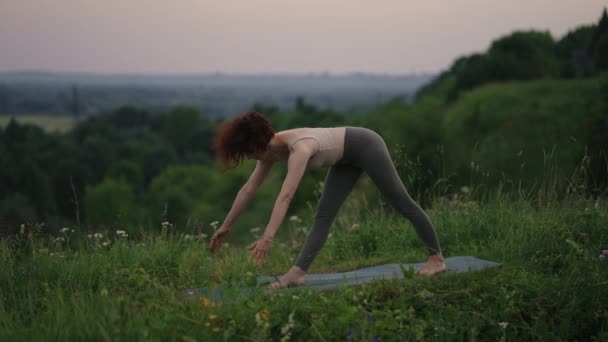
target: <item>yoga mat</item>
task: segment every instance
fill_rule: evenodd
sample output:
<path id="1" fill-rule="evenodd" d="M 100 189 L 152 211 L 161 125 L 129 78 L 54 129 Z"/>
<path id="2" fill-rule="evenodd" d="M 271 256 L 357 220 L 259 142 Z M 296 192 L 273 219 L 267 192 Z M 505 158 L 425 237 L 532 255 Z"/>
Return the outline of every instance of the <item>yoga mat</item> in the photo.
<path id="1" fill-rule="evenodd" d="M 194 288 L 185 291 L 185 295 L 195 298 L 202 296 L 215 303 L 240 299 L 257 292 L 262 293 L 271 293 L 289 291 L 295 291 L 303 289 L 310 289 L 317 291 L 334 289 L 344 285 L 356 285 L 370 282 L 376 279 L 401 279 L 405 277 L 399 264 L 393 263 L 369 267 L 352 271 L 338 273 L 306 274 L 305 277 L 307 283 L 301 286 L 274 290 L 270 290 L 266 289 L 266 285 L 278 281 L 282 275 L 257 276 L 257 286 L 253 287 L 243 287 L 236 293 L 220 288 Z M 471 256 L 457 256 L 446 258 L 447 273 L 458 273 L 481 270 L 485 268 L 497 266 L 501 264 L 495 262 L 476 258 Z M 410 269 L 417 270 L 423 266 L 425 262 L 419 263 L 405 263 L 401 265 L 406 271 Z"/>

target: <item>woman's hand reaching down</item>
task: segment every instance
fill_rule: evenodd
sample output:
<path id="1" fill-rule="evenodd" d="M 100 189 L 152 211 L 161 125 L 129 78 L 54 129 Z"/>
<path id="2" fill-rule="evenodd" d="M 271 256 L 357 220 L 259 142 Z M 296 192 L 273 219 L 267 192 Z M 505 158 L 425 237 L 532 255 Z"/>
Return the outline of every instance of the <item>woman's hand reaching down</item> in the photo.
<path id="1" fill-rule="evenodd" d="M 224 241 L 231 229 L 225 226 L 221 226 L 215 233 L 212 237 L 210 241 L 209 250 L 212 253 L 220 247 L 220 246 Z"/>
<path id="2" fill-rule="evenodd" d="M 249 259 L 255 262 L 258 267 L 266 258 L 272 246 L 273 240 L 271 237 L 265 236 L 263 235 L 261 238 L 247 247 L 250 250 L 252 250 L 252 254 L 250 255 Z"/>

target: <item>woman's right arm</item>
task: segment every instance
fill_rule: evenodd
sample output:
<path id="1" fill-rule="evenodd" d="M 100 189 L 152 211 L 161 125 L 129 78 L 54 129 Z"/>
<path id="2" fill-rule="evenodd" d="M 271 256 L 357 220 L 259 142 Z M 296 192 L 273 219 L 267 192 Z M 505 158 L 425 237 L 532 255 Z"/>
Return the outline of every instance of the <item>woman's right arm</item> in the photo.
<path id="1" fill-rule="evenodd" d="M 233 204 L 222 225 L 214 234 L 210 241 L 209 250 L 212 253 L 222 244 L 239 214 L 244 210 L 254 195 L 256 190 L 266 177 L 275 162 L 258 161 L 255 168 L 250 177 L 243 187 L 239 191 Z"/>
<path id="2" fill-rule="evenodd" d="M 258 161 L 254 170 L 248 180 L 239 191 L 234 201 L 231 209 L 227 215 L 222 225 L 223 227 L 230 228 L 234 223 L 242 211 L 246 208 L 250 201 L 254 196 L 257 189 L 263 182 L 274 164 L 272 161 Z"/>

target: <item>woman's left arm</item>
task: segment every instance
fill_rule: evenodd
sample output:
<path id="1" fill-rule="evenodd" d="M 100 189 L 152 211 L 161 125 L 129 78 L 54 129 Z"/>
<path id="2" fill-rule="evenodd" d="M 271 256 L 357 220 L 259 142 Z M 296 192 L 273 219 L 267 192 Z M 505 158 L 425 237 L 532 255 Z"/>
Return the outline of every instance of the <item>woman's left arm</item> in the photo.
<path id="1" fill-rule="evenodd" d="M 298 144 L 298 148 L 293 150 L 288 159 L 288 171 L 280 192 L 275 203 L 268 226 L 266 228 L 264 235 L 273 238 L 276 234 L 285 216 L 290 203 L 297 189 L 305 171 L 308 162 L 313 152 L 311 148 L 303 144 Z"/>
<path id="2" fill-rule="evenodd" d="M 262 237 L 257 241 L 251 244 L 248 248 L 252 253 L 249 258 L 258 266 L 265 260 L 271 248 L 272 240 L 276 234 L 285 216 L 290 203 L 297 189 L 305 171 L 308 161 L 313 153 L 312 148 L 302 143 L 294 145 L 288 160 L 288 170 L 280 192 L 273 209 L 270 220 Z"/>

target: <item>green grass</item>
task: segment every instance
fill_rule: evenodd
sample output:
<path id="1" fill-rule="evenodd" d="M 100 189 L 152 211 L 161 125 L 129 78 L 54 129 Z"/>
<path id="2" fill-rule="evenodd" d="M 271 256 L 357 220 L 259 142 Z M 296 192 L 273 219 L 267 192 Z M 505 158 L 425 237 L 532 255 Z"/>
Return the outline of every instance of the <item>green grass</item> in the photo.
<path id="1" fill-rule="evenodd" d="M 70 116 L 51 116 L 30 114 L 32 115 L 19 115 L 14 117 L 17 122 L 21 124 L 32 124 L 40 127 L 47 132 L 54 132 L 65 133 L 72 129 L 75 123 L 74 117 Z M 7 126 L 13 116 L 0 114 L 0 128 L 3 128 Z"/>
<path id="2" fill-rule="evenodd" d="M 320 293 L 303 289 L 270 295 L 262 294 L 233 303 L 227 302 L 217 306 L 207 305 L 203 298 L 187 299 L 182 291 L 192 287 L 223 286 L 229 290 L 251 282 L 256 275 L 281 274 L 287 270 L 298 255 L 300 247 L 292 248 L 290 239 L 303 244 L 309 222 L 285 221 L 283 239 L 276 241 L 268 261 L 257 269 L 248 260 L 248 250 L 230 243 L 211 256 L 206 249 L 207 240 L 191 240 L 177 234 L 170 240 L 166 234 L 135 239 L 117 238 L 113 232 L 103 232 L 104 238 L 94 242 L 78 231 L 64 233 L 64 241 L 45 238 L 26 228 L 12 244 L 4 240 L 0 246 L 0 340 L 255 340 L 279 340 L 287 335 L 293 340 L 364 340 L 366 335 L 387 340 L 605 340 L 608 336 L 608 262 L 597 258 L 603 249 L 608 249 L 608 202 L 593 200 L 574 200 L 546 203 L 506 199 L 498 196 L 480 203 L 463 199 L 437 200 L 429 213 L 436 227 L 445 256 L 470 255 L 500 262 L 501 267 L 464 274 L 443 274 L 433 278 L 408 277 L 402 280 L 381 281 Z M 309 271 L 313 273 L 342 271 L 389 262 L 424 261 L 424 249 L 408 222 L 389 211 L 368 213 L 365 220 L 360 222 L 347 209 L 339 217 L 325 246 Z"/>

